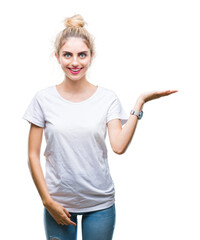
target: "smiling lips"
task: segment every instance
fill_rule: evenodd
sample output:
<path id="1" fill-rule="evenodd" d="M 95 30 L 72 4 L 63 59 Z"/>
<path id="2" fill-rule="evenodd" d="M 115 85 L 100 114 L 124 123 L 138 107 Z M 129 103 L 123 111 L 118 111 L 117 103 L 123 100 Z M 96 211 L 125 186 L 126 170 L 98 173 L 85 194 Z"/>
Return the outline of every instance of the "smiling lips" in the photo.
<path id="1" fill-rule="evenodd" d="M 83 68 L 68 68 L 71 73 L 74 74 L 78 74 L 81 70 Z"/>

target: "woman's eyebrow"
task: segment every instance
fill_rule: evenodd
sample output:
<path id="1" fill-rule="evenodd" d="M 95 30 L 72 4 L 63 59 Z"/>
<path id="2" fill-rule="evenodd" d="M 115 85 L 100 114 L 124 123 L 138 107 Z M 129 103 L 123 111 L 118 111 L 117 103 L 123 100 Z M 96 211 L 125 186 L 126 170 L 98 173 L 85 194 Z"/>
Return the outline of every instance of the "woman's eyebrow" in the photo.
<path id="1" fill-rule="evenodd" d="M 63 51 L 63 53 L 68 53 L 73 54 L 71 52 L 67 51 Z M 82 52 L 78 52 L 81 53 L 87 53 L 89 51 L 80 51 Z"/>

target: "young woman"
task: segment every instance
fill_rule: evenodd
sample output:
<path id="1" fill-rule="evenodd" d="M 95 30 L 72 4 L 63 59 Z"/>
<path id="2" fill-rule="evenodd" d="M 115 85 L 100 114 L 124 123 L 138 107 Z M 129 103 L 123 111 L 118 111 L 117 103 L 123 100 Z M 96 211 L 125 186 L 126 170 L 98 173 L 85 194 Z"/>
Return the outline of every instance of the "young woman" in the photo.
<path id="1" fill-rule="evenodd" d="M 96 86 L 87 81 L 86 74 L 95 54 L 93 38 L 84 27 L 84 19 L 78 14 L 65 20 L 65 29 L 59 33 L 55 42 L 55 55 L 64 73 L 65 77 L 62 83 L 48 87 L 37 92 L 30 103 L 23 117 L 30 125 L 28 150 L 29 166 L 33 179 L 44 205 L 44 226 L 47 239 L 72 240 L 77 239 L 77 215 L 82 215 L 82 234 L 83 240 L 112 240 L 115 224 L 115 191 L 109 168 L 105 140 L 107 128 L 111 147 L 115 153 L 120 154 L 125 152 L 133 136 L 138 121 L 142 116 L 143 105 L 148 101 L 177 92 L 177 90 L 144 93 L 139 96 L 134 107 L 128 116 L 125 112 L 118 97 L 114 91 L 98 85 Z M 46 161 L 46 176 L 44 177 L 40 163 L 40 151 L 43 132 L 43 128 L 46 141 L 46 148 L 44 154 Z"/>

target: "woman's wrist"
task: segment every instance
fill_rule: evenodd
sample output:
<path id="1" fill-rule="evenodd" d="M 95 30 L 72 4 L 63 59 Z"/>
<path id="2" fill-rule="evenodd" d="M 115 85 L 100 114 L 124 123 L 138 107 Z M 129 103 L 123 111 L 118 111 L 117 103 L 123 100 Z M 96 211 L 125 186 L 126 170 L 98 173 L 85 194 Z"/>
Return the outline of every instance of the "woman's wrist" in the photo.
<path id="1" fill-rule="evenodd" d="M 44 207 L 47 207 L 52 205 L 54 201 L 54 200 L 50 197 L 47 199 L 42 200 Z"/>
<path id="2" fill-rule="evenodd" d="M 145 102 L 144 101 L 142 97 L 139 97 L 136 102 L 134 108 L 135 111 L 140 112 L 142 109 Z"/>
<path id="3" fill-rule="evenodd" d="M 143 96 L 141 95 L 140 95 L 137 100 L 137 102 L 142 103 L 140 104 L 144 105 L 145 101 Z"/>

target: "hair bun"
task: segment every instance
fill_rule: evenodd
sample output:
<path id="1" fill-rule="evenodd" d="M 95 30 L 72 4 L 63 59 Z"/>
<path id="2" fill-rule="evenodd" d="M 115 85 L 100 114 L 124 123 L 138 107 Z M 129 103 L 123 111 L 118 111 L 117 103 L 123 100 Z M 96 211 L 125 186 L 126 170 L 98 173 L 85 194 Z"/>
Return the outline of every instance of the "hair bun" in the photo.
<path id="1" fill-rule="evenodd" d="M 74 28 L 80 27 L 84 27 L 85 23 L 84 19 L 83 18 L 80 14 L 75 14 L 74 16 L 67 18 L 64 20 L 66 28 L 67 27 L 76 27 Z"/>

